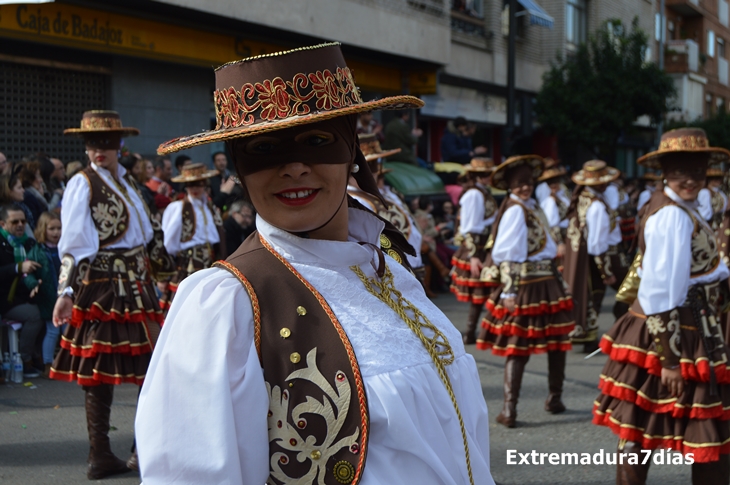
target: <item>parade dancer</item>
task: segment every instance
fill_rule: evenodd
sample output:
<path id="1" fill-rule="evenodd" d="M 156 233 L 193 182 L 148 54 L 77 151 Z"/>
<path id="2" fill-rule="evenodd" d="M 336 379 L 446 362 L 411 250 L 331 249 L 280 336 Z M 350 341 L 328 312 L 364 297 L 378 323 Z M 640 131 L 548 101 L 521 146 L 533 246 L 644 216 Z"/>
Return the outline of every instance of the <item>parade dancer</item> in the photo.
<path id="1" fill-rule="evenodd" d="M 641 210 L 651 197 L 656 190 L 663 190 L 662 176 L 659 174 L 651 172 L 647 172 L 641 177 L 646 183 L 644 190 L 640 194 L 637 203 L 637 212 Z"/>
<path id="2" fill-rule="evenodd" d="M 706 175 L 706 187 L 701 190 L 698 196 L 698 202 L 700 206 L 698 210 L 705 220 L 709 221 L 714 231 L 718 228 L 722 222 L 723 216 L 728 207 L 728 197 L 721 189 L 724 177 L 724 172 L 718 168 L 708 168 Z"/>
<path id="3" fill-rule="evenodd" d="M 493 484 L 489 468 L 489 430 L 487 412 L 473 356 L 465 352 L 459 332 L 428 298 L 410 271 L 399 262 L 410 245 L 391 224 L 347 198 L 347 182 L 352 173 L 361 190 L 380 198 L 375 181 L 357 143 L 356 113 L 376 109 L 414 109 L 424 105 L 418 98 L 404 95 L 363 102 L 337 43 L 318 46 L 259 56 L 227 64 L 216 70 L 216 130 L 166 142 L 157 150 L 164 154 L 211 142 L 226 141 L 243 186 L 257 213 L 256 230 L 227 261 L 193 274 L 181 283 L 160 336 L 140 398 L 136 421 L 142 477 L 145 485 L 174 483 L 299 484 Z"/>
<path id="4" fill-rule="evenodd" d="M 470 303 L 470 308 L 468 313 L 466 329 L 463 333 L 463 343 L 468 344 L 476 344 L 476 332 L 483 305 L 486 302 L 490 286 L 481 279 L 482 266 L 487 254 L 487 246 L 490 228 L 496 217 L 497 205 L 488 188 L 490 175 L 495 165 L 490 158 L 477 157 L 472 159 L 466 170 L 467 179 L 459 201 L 459 225 L 455 242 L 460 242 L 460 246 L 452 258 L 452 281 L 450 289 L 456 296 L 457 300 Z"/>
<path id="5" fill-rule="evenodd" d="M 663 134 L 658 150 L 641 157 L 638 162 L 651 168 L 663 168 L 666 186 L 651 197 L 639 233 L 639 247 L 643 255 L 638 296 L 628 313 L 619 319 L 601 341 L 601 349 L 610 357 L 601 374 L 600 393 L 594 405 L 594 424 L 608 426 L 619 438 L 619 452 L 640 454 L 642 450 L 665 448 L 693 455 L 692 483 L 696 485 L 726 485 L 730 479 L 729 443 L 730 439 L 730 416 L 727 412 L 730 393 L 730 368 L 728 364 L 728 348 L 724 343 L 717 317 L 727 303 L 723 288 L 730 273 L 720 257 L 713 232 L 697 211 L 697 196 L 704 183 L 709 158 L 730 160 L 730 152 L 724 149 L 710 147 L 703 129 L 683 128 Z M 650 463 L 624 461 L 617 464 L 617 483 L 623 485 L 645 485 Z"/>
<path id="6" fill-rule="evenodd" d="M 482 350 L 491 349 L 493 354 L 506 357 L 504 376 L 504 402 L 502 410 L 495 421 L 509 428 L 516 426 L 517 406 L 524 369 L 531 355 L 547 353 L 549 394 L 544 405 L 546 412 L 561 413 L 566 409 L 561 400 L 567 351 L 572 347 L 568 334 L 574 329 L 573 305 L 571 297 L 567 294 L 554 262 L 557 252 L 557 245 L 550 233 L 548 222 L 535 200 L 531 198 L 535 182 L 542 172 L 542 159 L 534 154 L 510 158 L 496 168 L 491 178 L 494 188 L 508 190 L 509 194 L 500 208 L 491 236 L 494 242 L 487 264 L 493 265 L 490 275 L 499 274 L 500 284 L 489 297 L 477 345 Z"/>
<path id="7" fill-rule="evenodd" d="M 573 299 L 575 307 L 576 326 L 571 335 L 572 343 L 584 343 L 584 351 L 591 352 L 596 348 L 598 341 L 598 330 L 597 321 L 606 287 L 622 281 L 617 279 L 613 271 L 609 252 L 611 236 L 618 229 L 614 212 L 609 209 L 602 195 L 611 181 L 619 177 L 619 171 L 600 160 L 592 160 L 584 164 L 583 169 L 573 174 L 572 179 L 576 186 L 569 210 L 569 224 L 567 235 L 563 275 Z"/>
<path id="8" fill-rule="evenodd" d="M 168 310 L 180 282 L 194 272 L 210 267 L 214 260 L 216 254 L 225 254 L 225 249 L 219 246 L 225 243 L 225 237 L 222 237 L 222 221 L 219 213 L 210 200 L 207 193 L 208 179 L 219 174 L 218 170 L 209 170 L 205 165 L 198 163 L 190 163 L 182 167 L 182 173 L 170 181 L 185 185 L 186 196 L 183 200 L 175 201 L 166 207 L 162 220 L 162 228 L 164 235 L 165 248 L 172 257 L 176 257 L 177 271 L 166 284 L 160 300 L 160 306 L 164 313 Z"/>
<path id="9" fill-rule="evenodd" d="M 83 137 L 90 165 L 69 181 L 65 192 L 62 214 L 63 232 L 58 245 L 62 263 L 53 320 L 55 326 L 69 323 L 60 343 L 61 348 L 50 370 L 50 378 L 80 384 L 86 393 L 85 405 L 90 445 L 87 477 L 92 480 L 137 469 L 136 453 L 126 462 L 116 457 L 111 450 L 108 433 L 114 386 L 124 383 L 142 385 L 162 318 L 152 279 L 150 259 L 145 245 L 162 243 L 154 231 L 160 227 L 152 220 L 130 174 L 118 162 L 121 137 L 140 133 L 136 128 L 123 127 L 118 113 L 110 111 L 86 111 L 79 127 L 65 130 L 63 134 Z M 152 258 L 156 261 L 164 251 L 164 247 L 154 246 Z"/>
<path id="10" fill-rule="evenodd" d="M 565 252 L 565 241 L 569 221 L 567 217 L 568 211 L 570 204 L 570 199 L 564 194 L 562 180 L 567 172 L 565 168 L 554 163 L 550 168 L 546 167 L 544 172 L 538 179 L 539 185 L 546 184 L 550 192 L 540 203 L 540 207 L 545 215 L 549 227 L 550 233 L 557 246 L 557 255 L 556 259 L 561 263 Z"/>

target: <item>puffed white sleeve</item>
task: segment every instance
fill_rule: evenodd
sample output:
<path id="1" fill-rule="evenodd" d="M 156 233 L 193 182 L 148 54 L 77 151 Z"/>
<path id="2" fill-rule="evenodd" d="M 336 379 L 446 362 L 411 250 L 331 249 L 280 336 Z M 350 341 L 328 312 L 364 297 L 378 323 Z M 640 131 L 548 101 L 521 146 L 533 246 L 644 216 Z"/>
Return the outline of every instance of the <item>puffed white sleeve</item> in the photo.
<path id="1" fill-rule="evenodd" d="M 74 257 L 77 264 L 82 260 L 87 258 L 93 261 L 99 249 L 99 237 L 92 216 L 89 204 L 91 193 L 90 186 L 84 174 L 77 174 L 69 180 L 62 203 L 61 215 L 62 233 L 58 246 L 60 256 L 68 254 Z"/>
<path id="2" fill-rule="evenodd" d="M 546 181 L 538 184 L 535 190 L 535 196 L 537 200 L 540 204 L 547 198 L 550 196 L 550 188 Z"/>
<path id="3" fill-rule="evenodd" d="M 514 205 L 505 211 L 500 220 L 496 239 L 495 239 L 491 255 L 494 263 L 498 265 L 502 262 L 506 261 L 511 262 L 522 262 L 526 261 L 528 252 L 527 235 L 527 228 L 523 209 L 519 205 Z"/>
<path id="4" fill-rule="evenodd" d="M 587 244 L 587 251 L 590 256 L 599 256 L 605 253 L 609 249 L 610 219 L 605 207 L 600 201 L 594 201 L 589 207 L 586 214 L 586 223 L 588 231 Z"/>
<path id="5" fill-rule="evenodd" d="M 697 199 L 699 206 L 697 210 L 703 219 L 707 221 L 711 220 L 713 216 L 713 211 L 711 201 L 711 193 L 709 189 L 703 187 L 699 193 Z"/>
<path id="6" fill-rule="evenodd" d="M 216 484 L 265 484 L 269 473 L 269 447 L 267 417 L 269 400 L 255 346 L 251 302 L 241 283 L 224 269 L 210 268 L 195 273 L 184 280 L 179 287 L 154 351 L 140 396 L 135 423 L 136 439 L 143 485 L 179 484 L 183 485 Z"/>
<path id="7" fill-rule="evenodd" d="M 637 211 L 642 209 L 641 208 L 650 200 L 652 194 L 653 193 L 648 190 L 643 190 L 640 194 L 638 199 L 637 206 Z"/>
<path id="8" fill-rule="evenodd" d="M 460 232 L 463 236 L 468 233 L 481 233 L 486 226 L 484 219 L 485 205 L 483 196 L 479 190 L 473 189 L 467 191 L 461 198 L 460 203 L 461 207 L 460 226 Z"/>
<path id="9" fill-rule="evenodd" d="M 617 210 L 619 206 L 620 200 L 620 195 L 618 189 L 615 185 L 609 184 L 604 193 L 604 199 L 608 207 L 612 210 Z"/>
<path id="10" fill-rule="evenodd" d="M 543 211 L 545 215 L 550 228 L 552 228 L 559 225 L 561 221 L 558 207 L 556 202 L 553 197 L 547 197 L 540 202 L 540 206 Z"/>
<path id="11" fill-rule="evenodd" d="M 641 280 L 638 292 L 638 298 L 645 315 L 652 315 L 672 310 L 684 302 L 689 287 L 691 268 L 691 246 L 694 227 L 691 219 L 681 208 L 669 206 L 661 209 L 647 220 L 644 231 L 646 250 L 643 256 Z"/>
<path id="12" fill-rule="evenodd" d="M 164 236 L 164 244 L 167 251 L 171 256 L 175 256 L 179 252 L 181 247 L 182 219 L 183 201 L 175 201 L 167 206 L 162 217 L 161 226 Z"/>

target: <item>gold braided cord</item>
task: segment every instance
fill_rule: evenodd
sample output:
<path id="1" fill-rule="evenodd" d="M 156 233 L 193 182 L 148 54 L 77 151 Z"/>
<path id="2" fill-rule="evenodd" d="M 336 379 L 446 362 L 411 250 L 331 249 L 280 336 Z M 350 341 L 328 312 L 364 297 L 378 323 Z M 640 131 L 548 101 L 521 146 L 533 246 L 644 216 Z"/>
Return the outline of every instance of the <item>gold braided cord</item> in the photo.
<path id="1" fill-rule="evenodd" d="M 449 395 L 459 421 L 464 447 L 467 469 L 471 485 L 474 485 L 467 435 L 461 412 L 448 375 L 446 371 L 446 366 L 452 364 L 455 358 L 446 336 L 435 326 L 430 322 L 428 318 L 409 301 L 394 286 L 392 273 L 386 263 L 384 275 L 380 281 L 374 278 L 368 278 L 358 266 L 349 267 L 361 280 L 368 291 L 395 311 L 398 315 L 419 338 L 431 357 L 437 369 L 439 375 Z M 430 338 L 424 334 L 424 330 L 431 331 L 434 335 Z M 412 312 L 414 316 L 410 317 L 407 312 Z"/>
<path id="2" fill-rule="evenodd" d="M 301 47 L 288 50 L 273 52 L 274 53 L 263 54 L 229 62 L 222 65 L 214 70 L 217 71 L 228 66 L 245 63 L 251 61 L 265 58 L 276 57 L 298 52 L 310 50 L 314 50 L 326 47 L 335 46 L 339 46 L 342 44 L 338 42 L 326 42 L 317 45 Z"/>

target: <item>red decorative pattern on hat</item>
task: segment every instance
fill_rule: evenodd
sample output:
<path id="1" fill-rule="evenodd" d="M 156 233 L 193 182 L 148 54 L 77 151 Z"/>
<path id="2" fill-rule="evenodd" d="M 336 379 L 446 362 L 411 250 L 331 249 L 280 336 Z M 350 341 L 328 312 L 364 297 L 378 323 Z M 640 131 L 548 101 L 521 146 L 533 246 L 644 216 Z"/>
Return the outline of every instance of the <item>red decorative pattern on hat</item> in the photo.
<path id="1" fill-rule="evenodd" d="M 698 136 L 682 136 L 665 139 L 661 141 L 659 150 L 678 151 L 700 148 L 706 148 L 710 147 L 709 141 L 706 137 Z"/>
<path id="2" fill-rule="evenodd" d="M 353 79 L 350 69 L 338 67 L 334 73 L 328 69 L 307 74 L 298 72 L 290 82 L 278 77 L 253 84 L 249 83 L 242 86 L 239 92 L 233 87 L 214 91 L 214 98 L 217 122 L 216 129 L 232 128 L 251 125 L 258 120 L 272 121 L 308 114 L 313 110 L 326 111 L 361 104 L 362 100 Z M 306 103 L 316 98 L 313 107 Z"/>

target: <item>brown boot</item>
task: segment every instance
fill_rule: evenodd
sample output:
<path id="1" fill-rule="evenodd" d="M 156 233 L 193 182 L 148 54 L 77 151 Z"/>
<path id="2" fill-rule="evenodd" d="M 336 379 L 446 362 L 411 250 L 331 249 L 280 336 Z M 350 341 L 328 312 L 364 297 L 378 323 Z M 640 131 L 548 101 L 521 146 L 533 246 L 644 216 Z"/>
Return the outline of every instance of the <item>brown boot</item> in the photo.
<path id="1" fill-rule="evenodd" d="M 721 453 L 719 461 L 704 463 L 692 463 L 692 485 L 728 485 L 730 482 L 730 457 Z"/>
<path id="2" fill-rule="evenodd" d="M 496 419 L 497 422 L 509 428 L 514 428 L 516 424 L 516 416 L 517 418 L 516 406 L 518 401 L 521 384 L 525 366 L 530 356 L 509 356 L 506 361 L 504 375 L 504 402 L 502 410 Z"/>
<path id="3" fill-rule="evenodd" d="M 432 273 L 432 265 L 425 265 L 425 273 L 424 280 L 423 284 L 425 292 L 428 298 L 432 299 L 437 297 L 438 295 L 434 293 L 431 289 Z"/>
<path id="4" fill-rule="evenodd" d="M 617 464 L 616 485 L 645 485 L 651 460 L 648 460 L 646 464 L 642 465 L 645 455 L 641 453 L 642 448 L 638 443 L 632 442 L 626 442 L 622 444 L 622 440 L 619 442 L 618 453 L 635 454 L 638 456 L 638 464 L 632 465 L 628 465 L 628 456 L 624 456 L 623 463 L 617 459 Z"/>
<path id="5" fill-rule="evenodd" d="M 548 374 L 549 394 L 545 403 L 545 411 L 555 414 L 564 412 L 566 408 L 561 399 L 565 374 L 566 353 L 562 351 L 550 351 L 548 354 Z"/>
<path id="6" fill-rule="evenodd" d="M 480 304 L 471 304 L 468 315 L 467 322 L 466 330 L 462 333 L 463 339 L 463 343 L 467 345 L 472 345 L 476 343 L 476 330 L 479 319 L 481 313 L 482 305 Z"/>
<path id="7" fill-rule="evenodd" d="M 121 460 L 112 453 L 108 435 L 110 427 L 110 415 L 113 396 L 113 385 L 99 385 L 84 387 L 86 394 L 85 402 L 90 448 L 88 463 L 87 476 L 88 480 L 96 480 L 130 471 L 125 462 Z"/>

